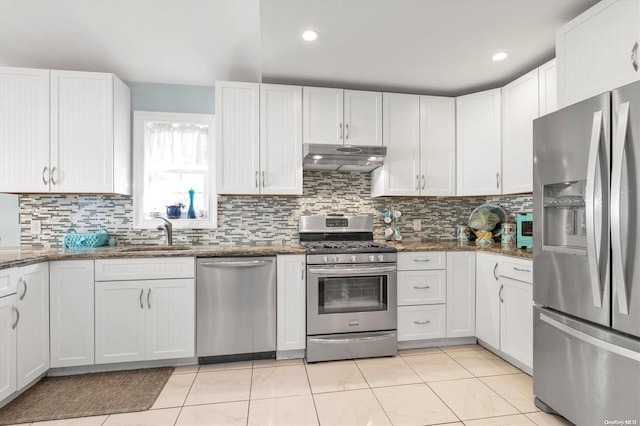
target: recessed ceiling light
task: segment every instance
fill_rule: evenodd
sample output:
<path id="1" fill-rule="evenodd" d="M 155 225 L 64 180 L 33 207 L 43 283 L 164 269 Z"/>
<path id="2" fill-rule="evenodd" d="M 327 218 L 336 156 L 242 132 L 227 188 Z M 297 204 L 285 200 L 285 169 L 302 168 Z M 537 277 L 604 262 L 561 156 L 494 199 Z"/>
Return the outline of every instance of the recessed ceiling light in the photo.
<path id="1" fill-rule="evenodd" d="M 501 61 L 507 58 L 508 54 L 505 52 L 498 52 L 492 56 L 492 60 L 495 61 Z"/>
<path id="2" fill-rule="evenodd" d="M 316 31 L 312 30 L 306 30 L 308 31 L 304 31 L 302 35 L 302 38 L 307 41 L 313 41 L 317 39 L 318 38 L 318 34 Z"/>

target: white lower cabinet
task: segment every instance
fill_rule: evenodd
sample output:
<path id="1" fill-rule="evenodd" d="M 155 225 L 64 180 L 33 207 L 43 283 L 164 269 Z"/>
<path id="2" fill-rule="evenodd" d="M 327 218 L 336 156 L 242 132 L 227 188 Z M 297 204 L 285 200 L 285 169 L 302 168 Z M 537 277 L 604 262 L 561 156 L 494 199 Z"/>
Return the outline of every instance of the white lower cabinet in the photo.
<path id="1" fill-rule="evenodd" d="M 16 329 L 17 325 L 17 311 L 16 304 L 17 298 L 14 287 L 13 293 L 2 296 L 0 294 L 0 402 L 17 390 L 16 355 L 17 333 Z M 15 268 L 0 271 L 0 280 L 5 279 L 9 281 Z"/>
<path id="2" fill-rule="evenodd" d="M 21 389 L 45 373 L 49 368 L 49 267 L 47 262 L 17 268 L 17 308 L 19 312 L 19 319 L 17 323 L 17 387 Z"/>
<path id="3" fill-rule="evenodd" d="M 96 281 L 95 286 L 95 358 L 97 364 L 148 360 L 182 358 L 195 356 L 195 301 L 194 258 L 158 258 L 151 259 L 118 259 L 96 260 L 96 277 L 100 275 L 97 271 L 107 271 L 100 276 L 111 276 L 126 277 L 128 272 L 137 279 L 117 281 Z M 182 271 L 183 278 L 162 279 L 158 272 L 158 265 L 174 264 L 174 271 Z"/>
<path id="4" fill-rule="evenodd" d="M 446 268 L 445 260 L 446 256 L 444 252 L 409 252 L 398 254 L 398 325 L 398 342 L 444 338 L 446 333 Z"/>
<path id="5" fill-rule="evenodd" d="M 306 286 L 305 255 L 277 255 L 277 351 L 305 350 L 306 345 Z"/>
<path id="6" fill-rule="evenodd" d="M 91 365 L 95 363 L 94 352 L 94 260 L 65 260 L 50 262 L 50 353 L 50 363 L 52 368 Z"/>
<path id="7" fill-rule="evenodd" d="M 475 336 L 475 310 L 476 306 L 475 293 L 475 265 L 476 259 L 475 252 L 469 251 L 454 251 L 447 252 L 446 261 L 447 267 L 446 271 L 447 277 L 447 321 L 446 338 L 463 337 L 470 337 Z"/>
<path id="8" fill-rule="evenodd" d="M 477 253 L 477 305 L 476 318 L 478 339 L 498 352 L 508 356 L 530 372 L 532 367 L 533 331 L 532 267 L 532 260 L 514 258 L 486 253 Z"/>

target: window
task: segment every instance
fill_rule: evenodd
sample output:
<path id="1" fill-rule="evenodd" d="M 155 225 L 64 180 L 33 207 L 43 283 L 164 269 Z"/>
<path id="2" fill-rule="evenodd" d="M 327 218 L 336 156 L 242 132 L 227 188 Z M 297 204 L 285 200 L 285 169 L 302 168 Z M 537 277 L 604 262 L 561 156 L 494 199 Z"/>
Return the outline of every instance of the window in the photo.
<path id="1" fill-rule="evenodd" d="M 139 228 L 155 228 L 159 225 L 158 216 L 170 219 L 176 229 L 217 228 L 217 200 L 215 192 L 214 123 L 214 115 L 135 111 L 134 116 L 134 206 L 135 226 Z"/>

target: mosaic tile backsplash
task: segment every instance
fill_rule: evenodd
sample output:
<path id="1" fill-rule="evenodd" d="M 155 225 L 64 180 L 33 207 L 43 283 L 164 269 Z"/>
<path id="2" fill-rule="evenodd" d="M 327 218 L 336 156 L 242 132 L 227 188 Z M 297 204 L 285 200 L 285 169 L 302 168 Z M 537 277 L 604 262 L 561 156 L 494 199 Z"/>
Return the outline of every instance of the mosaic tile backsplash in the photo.
<path id="1" fill-rule="evenodd" d="M 488 202 L 499 204 L 512 214 L 518 210 L 532 210 L 532 196 L 516 196 L 489 198 L 420 198 L 416 197 L 370 198 L 371 178 L 367 173 L 346 173 L 315 171 L 304 171 L 304 195 L 297 196 L 218 196 L 218 228 L 210 230 L 174 230 L 174 243 L 198 245 L 228 245 L 237 244 L 298 242 L 298 219 L 300 215 L 341 213 L 350 214 L 370 214 L 376 216 L 374 238 L 382 239 L 385 226 L 382 220 L 382 212 L 389 207 L 402 212 L 400 223 L 403 239 L 454 239 L 455 224 L 466 223 L 472 210 L 479 205 Z M 143 244 L 164 243 L 165 237 L 162 231 L 134 229 L 133 197 L 127 196 L 93 195 L 20 195 L 21 244 L 48 247 L 60 247 L 66 230 L 73 226 L 80 232 L 94 232 L 103 226 L 112 235 L 116 236 L 119 244 Z M 41 220 L 42 233 L 34 237 L 30 234 L 30 220 Z M 413 230 L 413 219 L 421 219 L 422 229 L 418 232 Z"/>

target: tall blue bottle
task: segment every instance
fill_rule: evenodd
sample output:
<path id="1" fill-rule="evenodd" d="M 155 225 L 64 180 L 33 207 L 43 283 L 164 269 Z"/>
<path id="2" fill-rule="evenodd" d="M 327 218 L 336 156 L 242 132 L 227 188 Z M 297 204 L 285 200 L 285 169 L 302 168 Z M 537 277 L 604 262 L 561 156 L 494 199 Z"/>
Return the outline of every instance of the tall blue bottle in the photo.
<path id="1" fill-rule="evenodd" d="M 192 188 L 188 192 L 190 201 L 188 211 L 188 219 L 195 219 L 196 217 L 193 202 L 193 200 L 195 192 Z"/>

